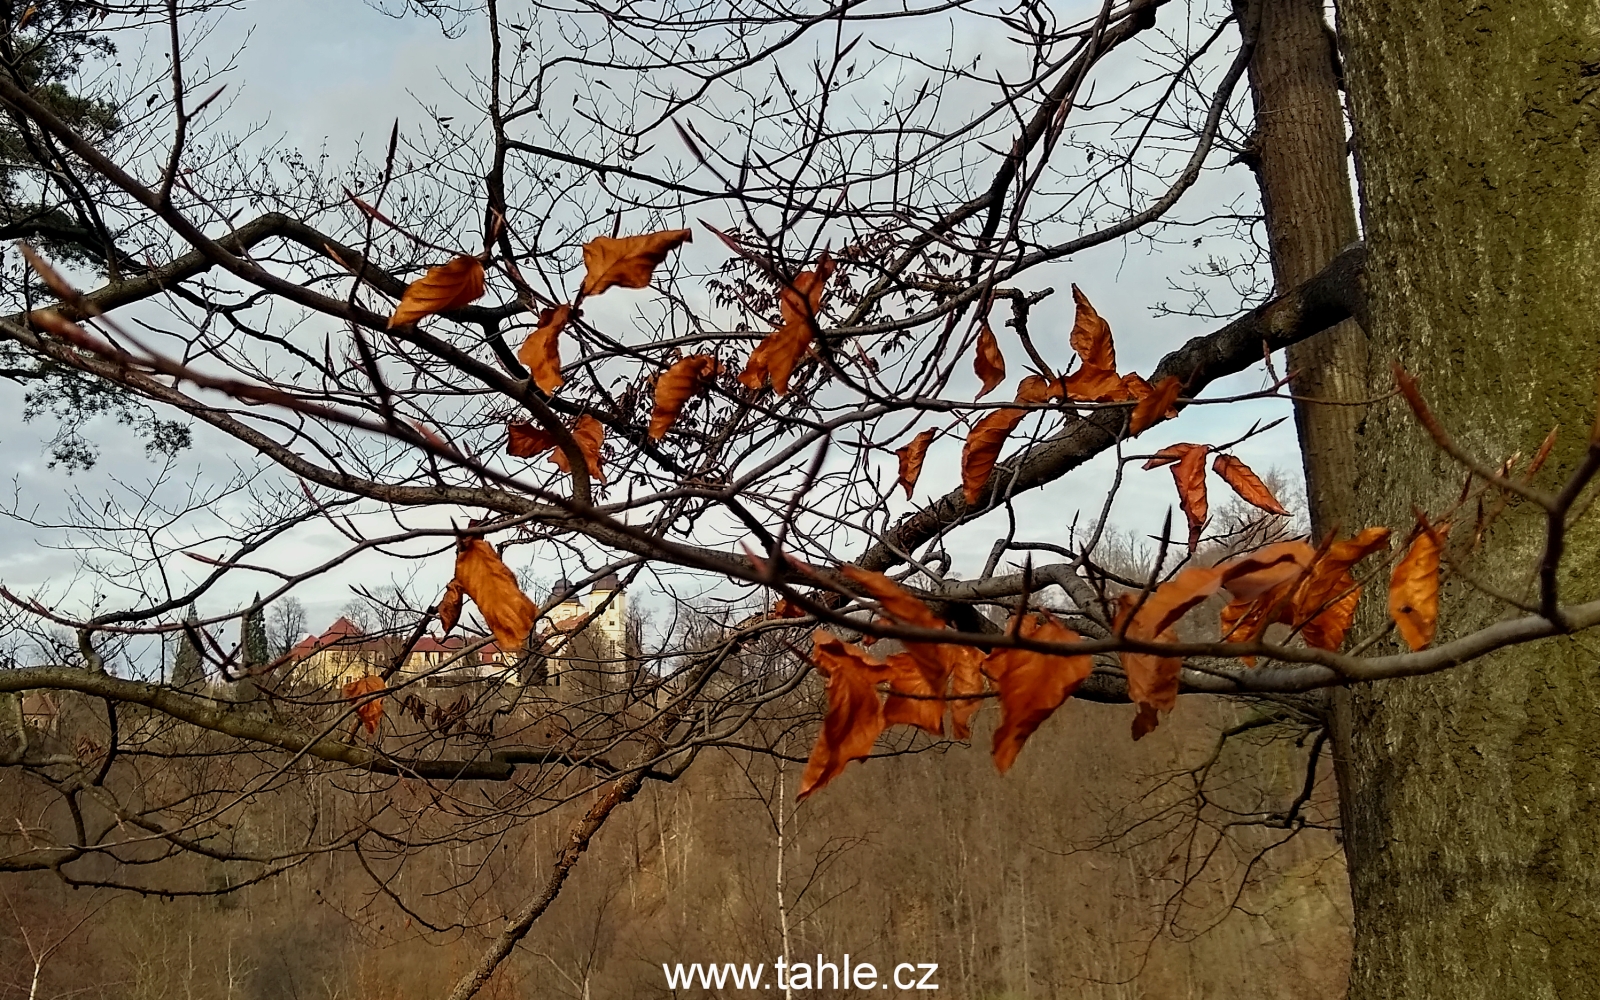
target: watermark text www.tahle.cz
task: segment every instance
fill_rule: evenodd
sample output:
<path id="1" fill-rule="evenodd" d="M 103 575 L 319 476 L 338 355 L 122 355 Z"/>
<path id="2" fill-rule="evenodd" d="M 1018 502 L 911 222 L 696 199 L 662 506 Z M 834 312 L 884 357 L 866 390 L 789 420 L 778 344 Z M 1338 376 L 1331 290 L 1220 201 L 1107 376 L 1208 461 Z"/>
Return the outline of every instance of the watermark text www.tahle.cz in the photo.
<path id="1" fill-rule="evenodd" d="M 806 991 L 817 989 L 846 990 L 896 989 L 901 990 L 937 990 L 940 986 L 933 980 L 939 966 L 935 963 L 898 963 L 881 984 L 876 967 L 869 963 L 853 964 L 846 953 L 840 963 L 828 962 L 819 953 L 814 963 L 789 961 L 781 957 L 773 962 L 771 979 L 765 978 L 766 964 L 701 963 L 668 965 L 663 963 L 662 968 L 669 990 L 766 990 Z"/>

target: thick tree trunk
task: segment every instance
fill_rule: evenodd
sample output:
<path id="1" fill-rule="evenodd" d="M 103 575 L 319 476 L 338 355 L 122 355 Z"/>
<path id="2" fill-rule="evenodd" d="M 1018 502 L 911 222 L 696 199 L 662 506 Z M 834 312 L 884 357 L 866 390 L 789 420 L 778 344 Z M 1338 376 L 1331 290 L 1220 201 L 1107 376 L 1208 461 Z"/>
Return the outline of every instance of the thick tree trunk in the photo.
<path id="1" fill-rule="evenodd" d="M 1279 289 L 1291 288 L 1319 272 L 1344 247 L 1359 238 L 1347 167 L 1345 126 L 1336 73 L 1336 52 L 1319 0 L 1256 0 L 1238 5 L 1246 32 L 1254 31 L 1256 47 L 1249 72 L 1256 120 L 1254 165 L 1261 190 L 1275 282 Z M 1297 402 L 1295 408 L 1314 526 L 1321 533 L 1345 521 L 1353 494 L 1350 484 L 1356 470 L 1355 438 L 1363 412 L 1355 407 L 1316 404 L 1311 400 L 1350 401 L 1366 396 L 1366 342 L 1359 325 L 1349 320 L 1330 331 L 1287 349 L 1287 358 Z"/>
<path id="2" fill-rule="evenodd" d="M 1563 425 L 1563 439 L 1541 481 L 1554 482 L 1572 467 L 1594 415 L 1596 368 L 1600 351 L 1600 0 L 1546 2 L 1342 0 L 1340 15 L 1359 153 L 1373 318 L 1369 331 L 1375 364 L 1397 359 L 1410 369 L 1456 439 L 1493 463 L 1517 451 L 1530 455 L 1553 424 Z M 1348 845 L 1357 925 L 1351 997 L 1457 1000 L 1600 997 L 1600 669 L 1592 636 L 1550 640 L 1432 677 L 1354 690 Z M 1356 446 L 1364 478 L 1357 507 L 1361 522 L 1406 526 L 1414 502 L 1437 514 L 1460 493 L 1463 471 L 1437 454 L 1401 403 L 1375 407 Z M 1472 565 L 1483 578 L 1520 595 L 1530 591 L 1529 562 L 1540 546 L 1538 517 L 1518 504 L 1491 534 Z M 1588 600 L 1600 593 L 1600 533 L 1591 514 L 1569 543 L 1564 600 Z M 1496 618 L 1504 609 L 1456 582 L 1445 591 L 1441 638 Z M 1469 511 L 1450 538 L 1456 550 L 1475 533 Z M 1367 614 L 1381 618 L 1381 602 L 1369 600 Z"/>
<path id="3" fill-rule="evenodd" d="M 1276 288 L 1291 288 L 1320 271 L 1341 249 L 1359 237 L 1347 162 L 1347 137 L 1339 87 L 1338 52 L 1320 0 L 1235 0 L 1241 28 L 1256 43 L 1249 72 L 1256 122 L 1253 164 L 1260 189 Z M 1286 350 L 1313 534 L 1319 539 L 1334 530 L 1350 528 L 1361 469 L 1355 451 L 1365 410 L 1331 403 L 1356 401 L 1369 396 L 1368 346 L 1364 330 L 1353 319 Z M 1340 788 L 1349 782 L 1349 693 L 1340 690 L 1330 696 L 1333 760 Z"/>

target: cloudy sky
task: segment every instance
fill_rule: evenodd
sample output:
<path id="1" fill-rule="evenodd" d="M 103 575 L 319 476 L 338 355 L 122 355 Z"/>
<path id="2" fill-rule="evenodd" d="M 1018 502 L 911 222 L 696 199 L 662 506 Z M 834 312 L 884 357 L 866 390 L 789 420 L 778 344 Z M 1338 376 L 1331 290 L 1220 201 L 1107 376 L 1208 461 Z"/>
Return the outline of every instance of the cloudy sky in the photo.
<path id="1" fill-rule="evenodd" d="M 391 18 L 359 0 L 263 0 L 220 17 L 200 55 L 219 67 L 233 57 L 224 127 L 240 132 L 250 123 L 264 123 L 260 139 L 278 139 L 310 156 L 326 155 L 334 164 L 348 160 L 359 146 L 380 147 L 397 117 L 403 131 L 422 128 L 432 107 L 466 122 L 476 113 L 452 88 L 467 86 L 467 70 L 484 63 L 485 38 L 473 27 L 458 38 L 445 38 L 436 22 L 419 17 Z M 1237 254 L 1241 250 L 1212 241 L 1202 246 L 1163 247 L 1158 254 L 1135 242 L 1114 244 L 1029 275 L 1028 287 L 1053 286 L 1059 291 L 1033 314 L 1039 340 L 1063 344 L 1072 319 L 1068 286 L 1075 282 L 1089 292 L 1115 329 L 1122 368 L 1148 372 L 1161 355 L 1220 322 L 1154 313 L 1156 302 L 1184 300 L 1168 282 L 1190 282 L 1184 272 L 1214 254 Z M 73 501 L 92 507 L 139 488 L 158 471 L 127 432 L 104 421 L 95 428 L 103 459 L 88 473 L 47 468 L 48 421 L 21 423 L 21 391 L 0 382 L 0 405 L 6 413 L 0 438 L 0 462 L 13 480 L 5 503 L 47 521 Z M 10 522 L 0 522 L 0 580 L 14 590 L 43 593 L 66 606 L 90 602 L 95 586 L 64 534 Z M 1017 503 L 1019 515 L 1035 537 L 1046 538 L 1054 525 L 1063 533 L 1075 511 L 1097 509 L 1112 465 L 1103 458 L 1050 490 L 1028 494 Z M 1233 407 L 1195 410 L 1139 439 L 1142 453 L 1177 440 L 1218 441 L 1235 437 L 1254 421 L 1268 421 L 1288 414 L 1285 402 L 1254 402 Z M 363 559 L 298 591 L 319 630 L 351 596 L 349 586 L 408 579 L 416 567 Z M 167 472 L 171 487 L 259 472 L 255 459 L 203 431 Z M 1170 474 L 1134 472 L 1115 512 L 1119 527 L 1154 533 L 1175 497 Z M 1276 470 L 1299 479 L 1293 429 L 1287 424 L 1238 448 L 1237 453 L 1260 472 Z M 957 444 L 932 454 L 919 499 L 954 485 Z M 1195 203 L 1220 206 L 1237 196 L 1248 176 L 1235 169 L 1222 181 L 1206 180 L 1188 197 Z M 339 540 L 308 530 L 280 558 L 312 560 Z M 1267 377 L 1259 367 L 1213 386 L 1208 396 L 1259 390 Z M 208 615 L 247 598 L 255 584 L 243 578 L 214 593 Z M 972 552 L 957 550 L 958 567 L 981 559 L 988 546 L 982 529 L 964 533 Z M 419 589 L 441 586 L 449 575 L 448 558 L 422 570 Z M 532 569 L 545 582 L 556 573 Z"/>

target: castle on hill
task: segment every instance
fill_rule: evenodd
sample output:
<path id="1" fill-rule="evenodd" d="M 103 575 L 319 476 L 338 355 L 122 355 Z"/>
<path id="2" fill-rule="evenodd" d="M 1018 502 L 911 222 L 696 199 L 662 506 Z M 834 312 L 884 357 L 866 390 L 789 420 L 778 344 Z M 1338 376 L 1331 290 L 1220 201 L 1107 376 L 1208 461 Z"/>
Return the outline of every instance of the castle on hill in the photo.
<path id="1" fill-rule="evenodd" d="M 471 634 L 425 635 L 406 652 L 398 674 L 430 686 L 482 681 L 555 687 L 592 684 L 609 673 L 625 671 L 632 655 L 627 638 L 627 597 L 614 573 L 596 582 L 581 597 L 566 579 L 558 580 L 548 600 L 556 602 L 537 622 L 527 650 L 503 650 L 493 639 Z M 342 615 L 319 635 L 306 636 L 290 650 L 286 669 L 301 683 L 342 686 L 362 676 L 386 671 L 403 649 L 406 636 L 370 635 Z"/>

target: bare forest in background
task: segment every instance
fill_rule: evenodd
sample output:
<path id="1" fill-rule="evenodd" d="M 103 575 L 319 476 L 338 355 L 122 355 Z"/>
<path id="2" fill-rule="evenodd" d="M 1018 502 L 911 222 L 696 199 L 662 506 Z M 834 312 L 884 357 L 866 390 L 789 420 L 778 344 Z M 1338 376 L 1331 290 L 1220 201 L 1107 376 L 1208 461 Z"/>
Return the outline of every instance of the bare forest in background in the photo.
<path id="1" fill-rule="evenodd" d="M 1194 712 L 1140 744 L 1102 739 L 1097 706 L 1070 706 L 1030 744 L 1027 757 L 1000 783 L 985 756 L 960 747 L 875 763 L 838 782 L 825 803 L 790 803 L 801 765 L 752 752 L 721 752 L 672 785 L 653 785 L 611 823 L 537 931 L 484 996 L 589 998 L 667 996 L 662 961 L 770 962 L 786 952 L 779 928 L 780 878 L 795 960 L 856 948 L 856 960 L 937 962 L 941 995 L 985 998 L 1230 996 L 1305 1000 L 1343 996 L 1349 952 L 1349 905 L 1326 756 L 1306 797 L 1311 726 L 1302 718 L 1221 704 Z M 426 997 L 445 993 L 485 944 L 496 917 L 545 874 L 571 817 L 559 813 L 490 843 L 465 842 L 406 863 L 400 885 L 426 916 L 409 914 L 341 855 L 327 854 L 264 883 L 219 896 L 144 898 L 66 887 L 49 874 L 7 879 L 5 922 L 0 927 L 0 997 L 29 997 L 34 952 L 59 946 L 44 962 L 38 996 L 130 998 Z M 254 850 L 294 840 L 309 818 L 330 810 L 369 809 L 372 794 L 408 798 L 420 824 L 437 805 L 414 801 L 417 791 L 354 783 L 325 791 L 286 789 L 254 801 L 229 836 Z M 221 866 L 194 859 L 178 878 L 201 891 L 228 877 Z M 30 813 L 14 783 L 4 807 L 10 816 Z M 79 723 L 104 740 L 89 708 Z M 743 991 L 694 991 L 694 995 L 739 996 Z"/>

